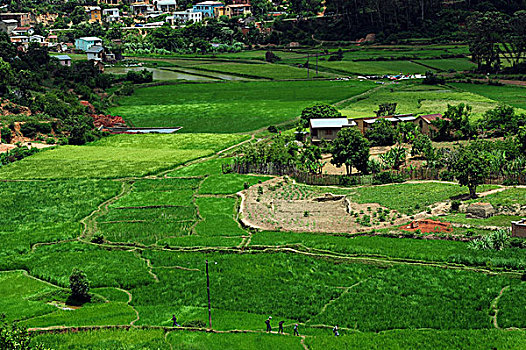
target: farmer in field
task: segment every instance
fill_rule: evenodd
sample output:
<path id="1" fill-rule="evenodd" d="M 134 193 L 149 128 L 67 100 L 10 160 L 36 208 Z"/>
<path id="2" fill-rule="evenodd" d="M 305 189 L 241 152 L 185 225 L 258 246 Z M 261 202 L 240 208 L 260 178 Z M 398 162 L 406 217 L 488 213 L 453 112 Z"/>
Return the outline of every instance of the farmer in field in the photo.
<path id="1" fill-rule="evenodd" d="M 266 328 L 267 332 L 271 332 L 272 328 L 271 330 L 271 325 L 270 323 L 272 318 L 270 315 L 269 318 L 265 321 L 266 325 Z"/>
<path id="2" fill-rule="evenodd" d="M 299 324 L 295 324 L 294 329 L 294 334 L 295 336 L 299 336 L 298 325 Z"/>
<path id="3" fill-rule="evenodd" d="M 333 330 L 334 336 L 339 336 L 338 328 L 337 324 L 336 326 L 334 326 Z"/>
<path id="4" fill-rule="evenodd" d="M 279 328 L 278 332 L 280 333 L 284 333 L 283 327 L 284 321 L 280 321 L 279 324 Z"/>
<path id="5" fill-rule="evenodd" d="M 172 318 L 173 323 L 173 327 L 182 327 L 177 323 L 177 319 L 175 315 L 173 315 Z"/>

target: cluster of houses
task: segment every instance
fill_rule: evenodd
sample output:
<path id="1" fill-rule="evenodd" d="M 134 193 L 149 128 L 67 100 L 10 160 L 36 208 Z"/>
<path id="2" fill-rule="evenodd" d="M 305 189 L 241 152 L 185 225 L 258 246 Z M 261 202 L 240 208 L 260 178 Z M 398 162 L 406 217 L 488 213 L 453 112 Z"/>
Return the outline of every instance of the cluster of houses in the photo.
<path id="1" fill-rule="evenodd" d="M 126 30 L 140 30 L 159 27 L 167 23 L 172 26 L 183 25 L 188 22 L 200 22 L 206 18 L 218 18 L 224 16 L 230 18 L 238 16 L 246 17 L 251 14 L 251 7 L 250 0 L 233 0 L 227 5 L 218 1 L 205 1 L 194 4 L 190 9 L 178 9 L 176 0 L 99 0 L 100 6 L 84 6 L 88 23 L 121 22 L 126 17 L 133 19 L 134 26 L 122 28 Z M 64 52 L 73 49 L 73 45 L 69 43 L 59 43 L 57 33 L 62 30 L 51 30 L 51 34 L 47 37 L 35 34 L 32 26 L 39 22 L 49 26 L 58 18 L 59 14 L 48 14 L 44 16 L 27 13 L 0 12 L 0 30 L 8 34 L 12 42 L 27 46 L 31 42 L 35 42 L 59 52 Z M 120 9 L 122 4 L 126 4 L 129 9 L 129 13 L 122 13 Z M 163 21 L 154 22 L 150 20 L 162 15 Z M 75 48 L 79 49 L 79 45 L 75 42 Z M 88 49 L 81 48 L 85 53 Z"/>
<path id="2" fill-rule="evenodd" d="M 404 115 L 399 115 L 375 117 L 365 117 L 352 119 L 342 118 L 336 118 L 310 119 L 310 135 L 312 143 L 318 143 L 324 140 L 327 141 L 331 141 L 335 139 L 339 131 L 343 128 L 350 127 L 354 127 L 364 134 L 377 122 L 382 119 L 391 122 L 394 128 L 400 123 L 410 122 L 416 125 L 419 131 L 426 135 L 430 136 L 436 129 L 432 122 L 435 120 L 443 118 L 441 114 L 436 114 L 415 116 L 412 114 L 402 114 Z"/>

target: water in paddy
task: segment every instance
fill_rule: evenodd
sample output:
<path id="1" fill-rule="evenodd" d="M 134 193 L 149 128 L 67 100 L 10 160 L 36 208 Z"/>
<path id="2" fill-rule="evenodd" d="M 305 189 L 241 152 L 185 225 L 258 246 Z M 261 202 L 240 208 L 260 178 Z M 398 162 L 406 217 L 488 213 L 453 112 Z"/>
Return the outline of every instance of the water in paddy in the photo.
<path id="1" fill-rule="evenodd" d="M 129 71 L 141 71 L 145 69 L 153 73 L 153 79 L 156 80 L 166 81 L 167 80 L 178 80 L 201 81 L 214 81 L 214 79 L 209 78 L 192 74 L 172 71 L 155 68 L 137 67 L 110 67 L 105 69 L 105 72 L 109 73 L 118 74 L 125 74 Z"/>

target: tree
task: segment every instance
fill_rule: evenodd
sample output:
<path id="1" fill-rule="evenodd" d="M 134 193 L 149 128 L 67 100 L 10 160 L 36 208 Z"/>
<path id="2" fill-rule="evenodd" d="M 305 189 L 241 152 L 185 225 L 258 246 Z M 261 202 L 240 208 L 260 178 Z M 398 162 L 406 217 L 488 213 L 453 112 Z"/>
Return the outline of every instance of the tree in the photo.
<path id="1" fill-rule="evenodd" d="M 431 140 L 427 135 L 420 133 L 418 133 L 413 141 L 411 152 L 411 156 L 423 155 L 425 157 L 424 158 L 428 159 L 429 157 L 433 152 L 434 151 Z"/>
<path id="2" fill-rule="evenodd" d="M 0 96 L 2 96 L 7 93 L 9 89 L 8 87 L 13 83 L 14 79 L 14 74 L 10 64 L 6 62 L 0 57 Z"/>
<path id="3" fill-rule="evenodd" d="M 72 21 L 74 25 L 81 23 L 88 20 L 88 15 L 87 17 L 86 10 L 81 6 L 76 6 L 72 13 L 70 15 L 71 21 Z"/>
<path id="4" fill-rule="evenodd" d="M 81 302 L 85 302 L 91 300 L 91 296 L 89 293 L 90 287 L 90 283 L 85 273 L 81 270 L 74 268 L 69 278 L 70 284 L 71 293 L 71 297 L 75 300 Z"/>
<path id="5" fill-rule="evenodd" d="M 337 137 L 332 143 L 330 147 L 332 155 L 331 163 L 337 166 L 345 165 L 347 174 L 350 175 L 353 167 L 363 173 L 367 173 L 368 169 L 369 151 L 369 143 L 357 129 L 353 128 L 343 128 L 338 132 Z"/>
<path id="6" fill-rule="evenodd" d="M 447 109 L 442 118 L 438 118 L 432 121 L 433 126 L 436 126 L 437 131 L 433 137 L 437 140 L 448 140 L 453 137 L 459 139 L 472 137 L 475 133 L 475 128 L 470 122 L 471 106 L 460 103 L 459 105 L 453 106 L 448 104 Z"/>
<path id="7" fill-rule="evenodd" d="M 379 108 L 377 111 L 373 111 L 375 112 L 377 117 L 383 116 L 387 116 L 394 115 L 396 111 L 397 105 L 397 103 L 381 103 L 383 104 L 379 104 Z"/>
<path id="8" fill-rule="evenodd" d="M 330 105 L 324 104 L 317 104 L 313 106 L 305 108 L 302 112 L 299 123 L 301 128 L 308 128 L 310 119 L 325 118 L 338 118 L 342 117 L 341 113 L 334 107 Z"/>
<path id="9" fill-rule="evenodd" d="M 484 151 L 482 142 L 473 142 L 466 146 L 460 146 L 457 150 L 456 158 L 451 165 L 452 171 L 455 177 L 461 186 L 467 186 L 469 190 L 470 198 L 476 198 L 476 189 L 478 185 L 482 184 L 489 174 L 490 164 L 486 151 Z"/>
<path id="10" fill-rule="evenodd" d="M 252 13 L 256 18 L 260 18 L 266 14 L 271 10 L 272 6 L 271 2 L 267 0 L 251 0 L 251 5 Z"/>
<path id="11" fill-rule="evenodd" d="M 319 13 L 322 9 L 322 0 L 289 0 L 289 7 L 292 13 L 302 16 L 307 15 L 305 16 L 315 15 Z"/>
<path id="12" fill-rule="evenodd" d="M 525 154 L 526 152 L 526 126 L 521 126 L 518 131 L 517 136 L 518 145 L 523 154 Z"/>
<path id="13" fill-rule="evenodd" d="M 301 166 L 305 168 L 309 172 L 317 173 L 321 173 L 323 167 L 323 163 L 321 162 L 322 156 L 321 148 L 313 144 L 309 144 L 305 146 L 300 154 L 300 159 L 299 159 Z"/>
<path id="14" fill-rule="evenodd" d="M 508 25 L 509 21 L 502 13 L 493 11 L 484 13 L 476 12 L 467 19 L 468 42 L 473 61 L 478 64 L 478 70 L 493 71 L 498 71 L 500 67 L 500 54 L 499 44 L 503 39 L 502 34 Z"/>
<path id="15" fill-rule="evenodd" d="M 386 119 L 378 119 L 372 126 L 371 128 L 366 131 L 365 136 L 371 143 L 371 145 L 376 146 L 389 146 L 394 144 L 395 142 L 396 131 L 393 127 L 391 122 Z"/>
<path id="16" fill-rule="evenodd" d="M 515 112 L 514 108 L 507 105 L 499 104 L 498 106 L 484 113 L 482 123 L 483 127 L 487 130 L 491 131 L 496 136 L 501 136 L 509 132 L 516 132 L 518 128 L 519 116 Z"/>
<path id="17" fill-rule="evenodd" d="M 270 50 L 268 50 L 265 55 L 265 60 L 270 63 L 274 63 L 281 60 L 281 58 L 273 52 Z"/>

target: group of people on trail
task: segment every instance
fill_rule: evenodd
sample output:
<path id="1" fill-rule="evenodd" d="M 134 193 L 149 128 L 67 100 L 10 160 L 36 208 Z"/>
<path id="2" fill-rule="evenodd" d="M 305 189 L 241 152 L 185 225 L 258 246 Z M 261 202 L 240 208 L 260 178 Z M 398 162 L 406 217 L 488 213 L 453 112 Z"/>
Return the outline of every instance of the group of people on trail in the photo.
<path id="1" fill-rule="evenodd" d="M 272 331 L 271 322 L 272 318 L 270 315 L 267 320 L 265 322 L 266 326 L 266 330 L 267 332 L 271 332 Z M 286 322 L 284 321 L 283 320 L 278 323 L 278 333 L 283 334 L 284 334 L 284 331 L 283 324 Z M 299 325 L 296 323 L 293 328 L 295 337 L 296 336 L 299 336 Z"/>
<path id="2" fill-rule="evenodd" d="M 272 331 L 271 322 L 272 318 L 270 315 L 267 320 L 265 322 L 266 326 L 266 330 L 267 332 L 271 332 Z M 283 325 L 286 322 L 282 320 L 278 324 L 278 333 L 283 334 L 284 334 L 284 330 Z M 173 325 L 171 326 L 176 327 L 180 327 L 182 326 L 177 323 L 177 319 L 175 315 L 175 313 L 172 317 Z M 294 332 L 294 336 L 299 336 L 300 334 L 299 333 L 298 324 L 296 323 L 293 328 Z M 337 324 L 333 329 L 334 336 L 339 336 L 338 328 Z"/>

